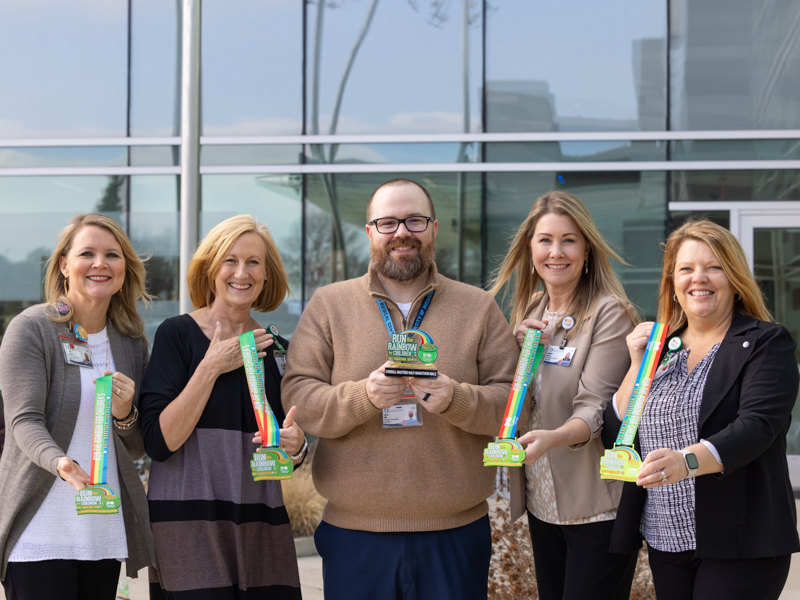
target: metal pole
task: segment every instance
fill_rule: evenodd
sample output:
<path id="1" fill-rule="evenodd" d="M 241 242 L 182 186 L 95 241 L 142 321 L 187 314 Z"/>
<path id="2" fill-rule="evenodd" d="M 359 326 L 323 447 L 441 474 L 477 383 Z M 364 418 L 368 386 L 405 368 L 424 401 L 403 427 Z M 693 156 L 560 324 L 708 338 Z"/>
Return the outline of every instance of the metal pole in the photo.
<path id="1" fill-rule="evenodd" d="M 179 309 L 181 314 L 190 312 L 192 308 L 186 280 L 189 262 L 198 242 L 199 208 L 199 131 L 200 30 L 201 0 L 183 0 L 181 108 L 181 151 L 180 220 L 180 282 Z"/>

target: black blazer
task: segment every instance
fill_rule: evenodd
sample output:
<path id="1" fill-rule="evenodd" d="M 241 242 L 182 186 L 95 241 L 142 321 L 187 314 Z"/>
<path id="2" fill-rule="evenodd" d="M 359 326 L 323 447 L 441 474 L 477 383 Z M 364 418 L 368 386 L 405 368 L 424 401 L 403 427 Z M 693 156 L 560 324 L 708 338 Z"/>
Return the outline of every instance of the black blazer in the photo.
<path id="1" fill-rule="evenodd" d="M 786 328 L 777 324 L 758 320 L 748 315 L 735 313 L 730 327 L 722 341 L 708 375 L 700 407 L 697 441 L 704 439 L 716 446 L 725 469 L 724 473 L 696 477 L 696 557 L 701 558 L 734 559 L 779 556 L 800 551 L 796 522 L 795 502 L 789 476 L 786 455 L 786 438 L 798 389 L 798 368 L 794 355 L 795 344 Z M 647 491 L 633 483 L 625 483 L 611 542 L 611 552 L 629 552 L 641 546 L 640 522 Z M 604 441 L 610 449 L 621 424 L 610 404 L 605 413 Z"/>

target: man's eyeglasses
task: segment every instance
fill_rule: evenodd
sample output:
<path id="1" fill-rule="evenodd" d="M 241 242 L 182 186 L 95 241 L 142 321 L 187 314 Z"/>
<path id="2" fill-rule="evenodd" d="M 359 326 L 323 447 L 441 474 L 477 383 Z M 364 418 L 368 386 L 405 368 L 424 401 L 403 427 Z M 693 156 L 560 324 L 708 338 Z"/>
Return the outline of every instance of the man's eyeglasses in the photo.
<path id="1" fill-rule="evenodd" d="M 404 224 L 406 228 L 409 232 L 418 233 L 426 231 L 429 222 L 434 219 L 426 216 L 412 216 L 404 219 L 399 219 L 391 217 L 379 218 L 369 222 L 368 225 L 374 225 L 379 233 L 387 234 L 396 232 L 400 224 Z"/>

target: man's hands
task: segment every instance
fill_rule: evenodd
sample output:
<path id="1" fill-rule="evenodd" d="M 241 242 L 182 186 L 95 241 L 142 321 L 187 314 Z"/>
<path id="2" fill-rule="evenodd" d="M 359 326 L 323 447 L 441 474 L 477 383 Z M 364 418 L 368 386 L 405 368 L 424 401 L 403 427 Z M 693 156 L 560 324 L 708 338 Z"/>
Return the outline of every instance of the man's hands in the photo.
<path id="1" fill-rule="evenodd" d="M 369 399 L 376 408 L 383 410 L 401 402 L 406 388 L 410 388 L 420 403 L 428 412 L 436 414 L 443 412 L 449 407 L 453 397 L 454 390 L 451 380 L 447 376 L 440 372 L 437 378 L 417 377 L 406 377 L 386 376 L 385 371 L 390 362 L 387 362 L 371 373 L 366 383 L 366 388 Z"/>

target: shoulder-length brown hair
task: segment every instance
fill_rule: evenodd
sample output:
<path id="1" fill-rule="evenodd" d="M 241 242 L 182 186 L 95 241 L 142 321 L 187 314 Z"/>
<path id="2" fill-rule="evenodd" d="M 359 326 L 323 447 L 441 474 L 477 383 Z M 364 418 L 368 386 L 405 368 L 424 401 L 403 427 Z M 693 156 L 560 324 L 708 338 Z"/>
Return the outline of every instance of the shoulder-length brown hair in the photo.
<path id="1" fill-rule="evenodd" d="M 510 321 L 515 329 L 523 319 L 537 291 L 547 295 L 547 291 L 539 273 L 534 271 L 530 245 L 538 219 L 547 214 L 567 216 L 573 220 L 586 240 L 588 248 L 588 274 L 582 269 L 571 305 L 566 311 L 576 319 L 576 332 L 580 330 L 602 295 L 608 295 L 617 299 L 625 309 L 632 323 L 637 324 L 639 319 L 611 265 L 611 258 L 626 266 L 627 264 L 611 247 L 600 233 L 587 208 L 576 196 L 562 191 L 551 191 L 537 199 L 527 217 L 520 226 L 500 267 L 496 272 L 488 292 L 496 296 L 509 280 L 514 278 L 513 303 Z"/>
<path id="2" fill-rule="evenodd" d="M 748 266 L 745 254 L 739 242 L 729 230 L 707 219 L 688 221 L 671 233 L 664 244 L 664 261 L 658 300 L 658 321 L 667 324 L 670 333 L 686 324 L 686 316 L 679 303 L 675 300 L 674 275 L 677 253 L 683 243 L 688 240 L 696 240 L 707 244 L 719 262 L 739 298 L 734 300 L 734 309 L 760 320 L 769 321 L 773 320 L 765 304 L 763 295 Z"/>
<path id="3" fill-rule="evenodd" d="M 47 311 L 48 316 L 52 321 L 61 322 L 72 320 L 73 312 L 65 293 L 64 278 L 60 268 L 60 259 L 67 256 L 77 233 L 86 226 L 95 226 L 109 231 L 120 246 L 125 262 L 125 281 L 120 291 L 112 295 L 107 314 L 108 318 L 120 333 L 129 337 L 146 339 L 144 323 L 137 310 L 137 303 L 140 299 L 148 306 L 154 297 L 147 292 L 145 263 L 149 258 L 140 257 L 134 249 L 128 237 L 122 228 L 114 219 L 99 213 L 77 214 L 60 233 L 56 241 L 56 248 L 47 261 L 45 270 L 44 285 L 45 302 L 51 306 Z M 56 307 L 60 302 L 69 305 L 69 312 L 64 315 L 59 314 Z"/>
<path id="4" fill-rule="evenodd" d="M 278 308 L 290 290 L 282 258 L 273 239 L 265 225 L 258 222 L 250 215 L 238 215 L 225 220 L 214 227 L 199 245 L 188 266 L 187 283 L 191 301 L 195 309 L 213 305 L 216 296 L 215 279 L 227 254 L 241 235 L 252 232 L 258 234 L 265 243 L 265 259 L 266 281 L 262 290 L 252 307 L 259 312 L 270 312 Z"/>

